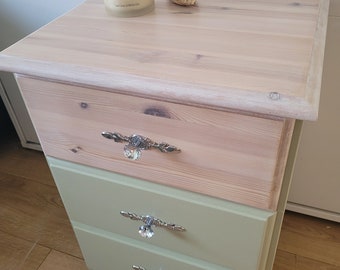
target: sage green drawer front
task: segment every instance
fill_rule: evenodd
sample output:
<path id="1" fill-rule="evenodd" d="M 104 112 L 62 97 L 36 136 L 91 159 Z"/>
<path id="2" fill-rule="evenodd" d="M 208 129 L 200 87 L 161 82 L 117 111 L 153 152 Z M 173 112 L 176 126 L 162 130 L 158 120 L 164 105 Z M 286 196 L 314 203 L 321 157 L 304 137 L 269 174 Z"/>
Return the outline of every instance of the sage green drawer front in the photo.
<path id="1" fill-rule="evenodd" d="M 149 244 L 143 244 L 138 241 L 117 235 L 104 232 L 91 228 L 85 227 L 81 224 L 77 224 L 74 228 L 76 235 L 81 246 L 82 250 L 87 266 L 92 270 L 132 270 L 134 266 L 142 267 L 146 270 L 228 270 L 228 269 L 199 260 L 153 246 Z"/>
<path id="2" fill-rule="evenodd" d="M 233 203 L 222 200 L 139 180 L 105 171 L 74 164 L 55 159 L 48 158 L 50 166 L 71 221 L 90 225 L 112 233 L 118 234 L 192 257 L 197 258 L 232 269 L 248 270 L 263 269 L 266 259 L 274 221 L 275 213 Z M 176 232 L 160 227 L 154 228 L 155 234 L 151 239 L 143 239 L 138 232 L 138 228 L 144 223 L 124 217 L 120 214 L 121 210 L 135 213 L 139 215 L 149 215 L 170 223 L 174 223 L 183 227 L 187 230 L 183 232 Z"/>

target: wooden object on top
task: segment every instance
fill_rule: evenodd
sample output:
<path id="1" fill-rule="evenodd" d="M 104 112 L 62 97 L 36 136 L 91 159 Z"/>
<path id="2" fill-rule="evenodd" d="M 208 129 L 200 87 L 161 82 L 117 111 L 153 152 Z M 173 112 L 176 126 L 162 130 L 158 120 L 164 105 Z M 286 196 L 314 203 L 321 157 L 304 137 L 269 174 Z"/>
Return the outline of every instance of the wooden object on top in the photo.
<path id="1" fill-rule="evenodd" d="M 93 86 L 116 92 L 149 97 L 186 104 L 223 109 L 232 109 L 284 117 L 313 120 L 317 119 L 329 0 L 312 0 L 288 1 L 268 0 L 264 1 L 222 0 L 199 1 L 197 6 L 186 8 L 176 5 L 167 0 L 156 1 L 156 8 L 154 12 L 141 17 L 131 18 L 117 18 L 107 15 L 102 0 L 88 0 L 77 8 L 16 44 L 3 51 L 0 55 L 0 68 L 8 71 L 78 84 Z"/>

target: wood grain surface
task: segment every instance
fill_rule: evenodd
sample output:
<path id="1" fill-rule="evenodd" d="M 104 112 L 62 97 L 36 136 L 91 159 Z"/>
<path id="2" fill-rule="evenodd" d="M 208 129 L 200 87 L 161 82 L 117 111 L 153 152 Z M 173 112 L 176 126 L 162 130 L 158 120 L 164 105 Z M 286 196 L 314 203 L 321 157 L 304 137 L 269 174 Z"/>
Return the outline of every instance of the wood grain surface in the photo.
<path id="1" fill-rule="evenodd" d="M 301 222 L 300 216 L 296 214 L 292 214 L 284 219 L 282 232 L 278 248 L 284 251 L 297 254 L 302 257 L 307 258 L 312 258 L 316 261 L 322 262 L 331 269 L 340 269 L 340 224 L 332 221 L 325 221 L 311 217 L 306 216 L 304 220 L 306 222 Z M 327 267 L 323 268 L 314 268 L 313 269 L 328 269 Z M 311 267 L 314 263 L 310 263 Z M 335 265 L 338 268 L 334 268 Z"/>
<path id="2" fill-rule="evenodd" d="M 51 252 L 41 265 L 38 270 L 88 270 L 83 260 L 83 259 L 72 257 L 67 255 L 67 254 L 53 250 Z"/>
<path id="3" fill-rule="evenodd" d="M 157 0 L 155 12 L 141 17 L 129 18 L 115 18 L 106 14 L 102 0 L 88 0 L 78 8 L 16 44 L 0 54 L 0 68 L 8 71 L 95 86 L 99 86 L 114 91 L 136 95 L 155 97 L 187 104 L 191 103 L 213 107 L 230 108 L 254 112 L 300 119 L 317 119 L 329 0 L 275 1 L 216 0 L 200 1 L 196 7 L 184 8 L 173 4 L 166 0 Z M 270 99 L 272 92 L 280 94 Z"/>
<path id="4" fill-rule="evenodd" d="M 242 203 L 260 208 L 275 210 L 279 193 L 294 122 L 281 119 L 269 119 L 170 103 L 122 95 L 91 89 L 38 80 L 30 78 L 18 77 L 18 81 L 21 88 L 34 124 L 46 155 L 113 171 L 155 182 Z M 140 160 L 134 162 L 124 157 L 123 152 L 124 145 L 101 137 L 102 131 L 115 131 L 127 136 L 138 134 L 145 136 L 157 142 L 167 142 L 181 149 L 181 153 L 162 153 L 157 150 L 144 151 Z M 161 117 L 145 114 L 150 108 L 163 113 L 166 117 Z"/>
<path id="5" fill-rule="evenodd" d="M 35 270 L 40 269 L 43 261 L 50 256 L 51 250 L 58 250 L 64 254 L 62 259 L 75 260 L 82 259 L 82 255 L 56 187 L 43 154 L 40 152 L 22 148 L 13 128 L 8 125 L 2 125 L 0 135 L 0 270 Z M 64 267 L 63 270 L 74 270 L 74 268 Z M 55 269 L 51 263 L 49 269 Z"/>

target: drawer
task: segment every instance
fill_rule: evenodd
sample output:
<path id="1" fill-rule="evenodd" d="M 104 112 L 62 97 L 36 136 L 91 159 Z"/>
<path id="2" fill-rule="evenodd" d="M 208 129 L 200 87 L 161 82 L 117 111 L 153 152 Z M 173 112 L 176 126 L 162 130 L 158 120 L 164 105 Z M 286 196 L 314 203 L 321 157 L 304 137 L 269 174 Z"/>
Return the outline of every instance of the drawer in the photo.
<path id="1" fill-rule="evenodd" d="M 122 236 L 108 233 L 104 231 L 100 231 L 90 227 L 81 224 L 74 227 L 74 231 L 81 246 L 82 250 L 87 266 L 91 270 L 110 270 L 121 269 L 132 270 L 133 266 L 142 267 L 146 270 L 204 270 L 228 270 L 216 265 L 210 264 L 201 260 L 194 259 L 180 254 L 158 248 L 149 244 L 145 244 Z"/>
<path id="2" fill-rule="evenodd" d="M 109 172 L 55 159 L 49 157 L 48 160 L 53 174 L 72 223 L 82 223 L 109 232 L 147 243 L 192 257 L 229 268 L 247 270 L 263 269 L 267 255 L 275 218 L 275 213 L 246 206 L 186 191 L 160 185 Z M 138 231 L 143 222 L 129 219 L 121 215 L 120 211 L 131 212 L 140 215 L 149 215 L 168 223 L 174 223 L 185 228 L 183 232 L 172 231 L 162 227 L 153 228 L 155 234 L 152 238 L 146 239 L 141 237 Z"/>
<path id="3" fill-rule="evenodd" d="M 124 95 L 107 91 L 38 80 L 19 76 L 17 79 L 42 145 L 44 151 L 47 155 L 123 174 L 166 185 L 237 202 L 264 209 L 276 210 L 290 137 L 293 127 L 293 121 L 278 119 L 268 119 L 246 115 L 154 100 L 145 98 Z M 181 153 L 163 153 L 157 150 L 143 151 L 141 159 L 134 161 L 125 158 L 123 154 L 124 145 L 105 138 L 100 134 L 104 131 L 118 132 L 126 136 L 137 134 L 147 137 L 156 142 L 166 142 L 181 149 Z"/>

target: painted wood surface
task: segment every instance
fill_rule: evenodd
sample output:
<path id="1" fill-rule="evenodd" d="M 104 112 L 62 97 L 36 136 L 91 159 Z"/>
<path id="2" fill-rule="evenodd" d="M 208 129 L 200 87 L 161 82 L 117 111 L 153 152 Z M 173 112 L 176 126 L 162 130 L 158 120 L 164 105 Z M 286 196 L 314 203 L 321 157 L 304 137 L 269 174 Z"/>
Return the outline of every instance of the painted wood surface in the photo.
<path id="1" fill-rule="evenodd" d="M 101 270 L 112 269 L 112 267 L 123 269 L 132 269 L 132 266 L 144 267 L 142 269 L 154 270 L 159 269 L 174 269 L 197 270 L 233 270 L 230 268 L 225 268 L 199 260 L 185 256 L 181 254 L 162 249 L 151 245 L 139 243 L 136 241 L 118 235 L 95 231 L 94 230 L 81 225 L 75 227 L 75 232 L 83 249 L 87 266 L 91 269 Z M 101 246 L 102 250 L 97 249 Z"/>
<path id="2" fill-rule="evenodd" d="M 275 212 L 262 210 L 167 187 L 136 179 L 51 158 L 47 159 L 73 225 L 80 223 L 90 226 L 88 230 L 97 233 L 101 230 L 108 237 L 113 234 L 126 238 L 135 239 L 131 242 L 140 242 L 150 246 L 150 250 L 165 249 L 170 253 L 174 252 L 208 262 L 219 265 L 228 269 L 241 269 L 246 270 L 265 269 L 265 265 L 275 218 Z M 183 227 L 187 230 L 183 232 L 175 232 L 158 227 L 154 227 L 155 235 L 150 239 L 141 238 L 137 230 L 143 223 L 121 216 L 119 211 L 126 211 L 135 213 L 139 215 L 150 215 L 169 223 L 174 223 Z M 243 254 L 247 254 L 246 259 Z M 130 259 L 126 257 L 122 259 Z"/>
<path id="3" fill-rule="evenodd" d="M 85 88 L 19 77 L 18 80 L 35 126 L 40 138 L 44 152 L 48 155 L 128 175 L 163 184 L 266 209 L 276 209 L 288 148 L 293 127 L 292 121 L 277 119 L 268 119 L 176 104 L 128 96 Z M 102 131 L 115 131 L 125 135 L 140 134 L 158 142 L 167 142 L 181 149 L 181 153 L 162 153 L 157 150 L 144 151 L 140 160 L 132 161 L 125 158 L 123 152 L 124 144 L 116 143 L 101 136 Z M 151 109 L 160 112 L 166 117 L 144 114 Z"/>
<path id="4" fill-rule="evenodd" d="M 196 7 L 185 8 L 172 4 L 166 0 L 157 0 L 155 12 L 141 17 L 131 18 L 117 18 L 107 15 L 102 0 L 89 0 L 78 8 L 17 44 L 0 53 L 0 69 L 75 83 L 102 87 L 108 90 L 137 95 L 149 96 L 184 103 L 192 103 L 207 106 L 234 109 L 301 119 L 316 119 L 318 109 L 329 0 L 271 1 L 218 0 L 200 1 Z"/>

